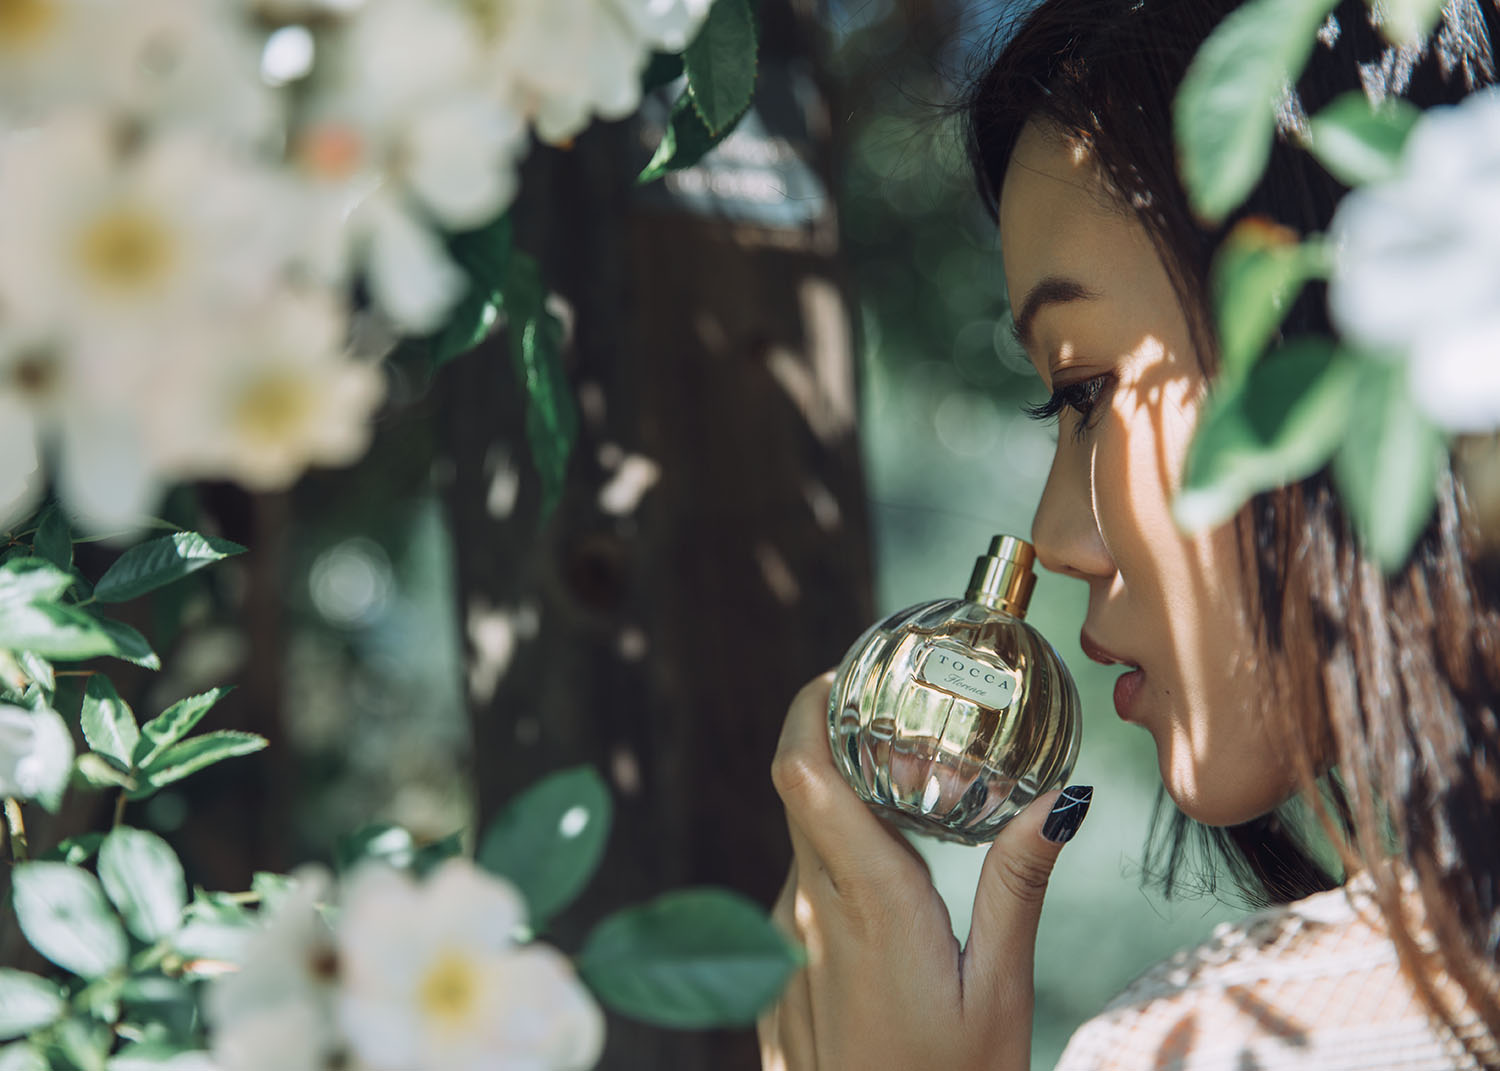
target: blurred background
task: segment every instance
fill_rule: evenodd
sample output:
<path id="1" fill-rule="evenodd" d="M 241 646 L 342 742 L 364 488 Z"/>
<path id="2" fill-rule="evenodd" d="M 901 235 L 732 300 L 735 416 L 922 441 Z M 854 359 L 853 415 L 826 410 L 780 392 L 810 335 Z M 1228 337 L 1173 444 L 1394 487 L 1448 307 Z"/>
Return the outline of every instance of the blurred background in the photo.
<path id="1" fill-rule="evenodd" d="M 700 165 L 643 188 L 632 181 L 655 147 L 674 89 L 660 90 L 635 121 L 594 125 L 565 151 L 540 147 L 529 157 L 515 214 L 518 246 L 538 256 L 568 332 L 565 359 L 584 423 L 561 507 L 543 518 L 514 375 L 497 338 L 430 378 L 418 364 L 390 363 L 391 394 L 370 453 L 350 470 L 314 473 L 286 493 L 254 495 L 224 484 L 175 495 L 166 518 L 242 541 L 252 552 L 157 599 L 143 627 L 163 654 L 164 674 L 119 679 L 141 709 L 228 681 L 238 685 L 217 724 L 265 734 L 273 747 L 152 799 L 131 821 L 171 836 L 195 881 L 208 888 L 245 889 L 252 873 L 334 858 L 337 840 L 372 822 L 398 822 L 426 841 L 461 831 L 470 844 L 507 798 L 550 770 L 588 762 L 606 774 L 617 796 L 617 821 L 603 876 L 547 937 L 567 950 L 605 912 L 680 885 L 726 884 L 770 905 L 790 855 L 767 769 L 786 704 L 803 681 L 831 666 L 872 619 L 915 601 L 957 594 L 992 533 L 1028 534 L 1055 435 L 1019 413 L 1040 386 L 1011 339 L 996 236 L 973 191 L 949 107 L 1016 4 L 954 0 L 761 0 L 762 54 L 755 106 L 736 134 Z M 1075 672 L 1085 704 L 1085 740 L 1074 780 L 1097 786 L 1092 813 L 1055 875 L 1039 939 L 1035 1067 L 1051 1067 L 1071 1031 L 1140 970 L 1234 913 L 1211 899 L 1166 902 L 1142 886 L 1142 846 L 1158 780 L 1150 739 L 1114 717 L 1111 672 L 1084 660 L 1076 645 L 1087 596 L 1082 584 L 1044 575 L 1029 614 Z M 603 1068 L 741 1069 L 758 1065 L 749 1031 L 681 1037 L 612 1019 Z M 926 847 L 961 935 L 982 851 Z M 83 799 L 32 836 L 39 849 L 94 821 Z M 0 962 L 10 962 L 20 938 L 3 920 Z"/>

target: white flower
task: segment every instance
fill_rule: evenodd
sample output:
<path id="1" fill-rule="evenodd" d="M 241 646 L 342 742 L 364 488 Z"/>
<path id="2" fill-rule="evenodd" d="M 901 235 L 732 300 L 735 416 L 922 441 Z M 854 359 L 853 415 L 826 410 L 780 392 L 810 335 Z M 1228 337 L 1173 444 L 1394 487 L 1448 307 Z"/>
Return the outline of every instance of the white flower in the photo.
<path id="1" fill-rule="evenodd" d="M 152 461 L 170 476 L 233 478 L 249 488 L 263 490 L 286 487 L 311 465 L 343 465 L 355 460 L 368 446 L 372 413 L 384 397 L 384 380 L 378 366 L 345 356 L 347 318 L 344 308 L 327 293 L 286 290 L 246 309 L 232 321 L 182 327 L 173 360 L 167 363 L 152 394 L 141 403 L 151 408 L 146 433 Z"/>
<path id="2" fill-rule="evenodd" d="M 466 860 L 451 860 L 420 886 L 404 874 L 376 865 L 358 871 L 346 892 L 339 938 L 344 975 L 339 1014 L 350 1044 L 362 1064 L 378 1071 L 541 1071 L 592 1067 L 602 1051 L 603 1016 L 560 952 L 542 945 L 516 946 L 515 934 L 525 920 L 523 902 L 510 884 L 484 873 Z"/>
<path id="3" fill-rule="evenodd" d="M 353 261 L 364 265 L 376 303 L 403 329 L 421 334 L 438 328 L 467 285 L 464 274 L 449 260 L 435 227 L 457 232 L 487 223 L 508 207 L 517 189 L 516 166 L 527 145 L 523 117 L 483 91 L 475 24 L 458 6 L 418 0 L 369 0 L 331 41 L 321 62 L 322 80 L 293 139 L 291 154 L 310 200 L 309 259 L 318 278 L 341 280 Z"/>
<path id="4" fill-rule="evenodd" d="M 49 708 L 36 711 L 0 703 L 0 796 L 27 799 L 59 793 L 67 783 L 74 755 L 73 739 L 62 718 Z"/>
<path id="5" fill-rule="evenodd" d="M 33 500 L 40 487 L 39 460 L 58 473 L 60 493 L 76 517 L 95 530 L 116 530 L 138 523 L 153 504 L 161 483 L 145 448 L 142 426 L 145 410 L 160 391 L 164 357 L 182 347 L 190 322 L 217 321 L 222 335 L 234 309 L 269 291 L 281 273 L 286 256 L 277 203 L 261 173 L 224 155 L 207 136 L 183 131 L 150 137 L 132 153 L 122 153 L 112 124 L 102 115 L 70 112 L 36 129 L 10 136 L 0 151 L 0 365 L 0 402 L 9 450 L 0 462 L 0 512 L 12 514 Z M 203 365 L 220 347 L 209 346 L 192 355 L 192 363 Z"/>
<path id="6" fill-rule="evenodd" d="M 707 15 L 712 0 L 615 0 L 640 37 L 656 50 L 680 53 L 691 42 Z"/>
<path id="7" fill-rule="evenodd" d="M 273 133 L 280 118 L 276 99 L 260 78 L 260 37 L 250 29 L 242 0 L 114 0 L 94 7 L 94 45 L 90 48 L 95 99 L 104 101 L 120 115 L 149 125 L 165 123 L 192 127 L 204 133 L 255 141 Z"/>
<path id="8" fill-rule="evenodd" d="M 70 112 L 35 130 L 9 137 L 0 156 L 0 308 L 63 329 L 77 346 L 115 352 L 137 339 L 166 337 L 183 311 L 210 313 L 217 306 L 267 289 L 283 266 L 271 186 L 249 165 L 225 156 L 205 137 L 187 132 L 165 133 L 124 156 L 116 132 L 103 115 Z"/>
<path id="9" fill-rule="evenodd" d="M 270 132 L 277 117 L 275 100 L 258 76 L 258 43 L 244 20 L 243 6 L 235 0 L 6 0 L 0 7 L 0 114 L 23 126 L 62 111 L 81 108 L 103 108 L 116 117 L 150 125 L 157 122 L 190 123 L 217 136 L 260 138 Z"/>
<path id="10" fill-rule="evenodd" d="M 135 525 L 146 514 L 160 488 L 145 452 L 138 425 L 139 409 L 113 388 L 124 382 L 117 370 L 80 360 L 80 355 L 67 347 L 57 330 L 34 324 L 24 326 L 0 322 L 0 524 L 19 520 L 35 507 L 45 487 L 44 465 L 57 472 L 60 492 L 73 514 L 87 528 L 115 531 Z M 117 363 L 132 363 L 127 356 Z"/>
<path id="11" fill-rule="evenodd" d="M 313 867 L 298 871 L 296 885 L 250 942 L 239 970 L 215 979 L 208 988 L 206 1008 L 215 1062 L 226 1071 L 325 1071 L 342 1050 L 335 1023 L 334 1004 L 339 965 L 334 935 L 319 913 L 318 904 L 326 899 L 329 883 L 326 873 Z"/>
<path id="12" fill-rule="evenodd" d="M 707 13 L 710 0 L 474 0 L 488 43 L 487 65 L 496 88 L 533 120 L 541 140 L 561 144 L 579 133 L 593 116 L 616 120 L 633 112 L 640 103 L 640 77 L 653 49 L 677 50 L 686 45 Z"/>
<path id="13" fill-rule="evenodd" d="M 1337 252 L 1336 268 L 1329 285 L 1329 310 L 1342 335 L 1358 343 L 1408 360 L 1414 402 L 1436 423 L 1453 432 L 1484 431 L 1500 425 L 1500 88 L 1473 94 L 1456 107 L 1432 108 L 1423 114 L 1404 148 L 1400 172 L 1393 180 L 1352 190 L 1339 205 L 1330 230 Z"/>

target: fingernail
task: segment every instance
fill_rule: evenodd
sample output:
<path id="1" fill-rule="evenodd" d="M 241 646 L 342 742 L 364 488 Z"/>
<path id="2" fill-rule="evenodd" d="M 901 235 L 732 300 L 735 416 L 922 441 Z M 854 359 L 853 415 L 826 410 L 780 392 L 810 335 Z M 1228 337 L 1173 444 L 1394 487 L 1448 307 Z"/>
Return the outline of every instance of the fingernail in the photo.
<path id="1" fill-rule="evenodd" d="M 1092 786 L 1068 786 L 1055 803 L 1047 818 L 1042 830 L 1042 836 L 1048 841 L 1059 844 L 1067 843 L 1076 833 L 1088 812 L 1093 793 Z"/>

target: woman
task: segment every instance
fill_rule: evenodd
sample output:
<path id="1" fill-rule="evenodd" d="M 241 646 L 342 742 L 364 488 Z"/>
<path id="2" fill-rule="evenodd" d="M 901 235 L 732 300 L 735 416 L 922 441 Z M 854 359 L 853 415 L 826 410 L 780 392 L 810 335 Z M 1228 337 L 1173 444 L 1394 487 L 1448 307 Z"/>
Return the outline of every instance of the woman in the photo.
<path id="1" fill-rule="evenodd" d="M 1186 821 L 1215 829 L 1248 893 L 1274 906 L 1146 974 L 1073 1038 L 1061 1068 L 1438 1068 L 1500 1065 L 1500 585 L 1481 555 L 1463 481 L 1445 472 L 1436 513 L 1404 568 L 1387 577 L 1363 555 L 1326 474 L 1255 498 L 1228 526 L 1184 536 L 1170 514 L 1188 443 L 1217 365 L 1206 282 L 1213 251 L 1232 222 L 1205 228 L 1189 212 L 1173 161 L 1171 100 L 1190 59 L 1233 4 L 1214 0 L 1048 0 L 1011 38 L 968 102 L 967 120 L 979 184 L 996 215 L 1018 335 L 1052 396 L 1040 414 L 1060 418 L 1057 451 L 1032 532 L 1043 565 L 1086 581 L 1091 591 L 1082 644 L 1090 657 L 1127 668 L 1114 694 L 1119 714 L 1153 735 L 1164 788 Z M 811 683 L 792 703 L 772 773 L 787 812 L 795 859 L 775 915 L 808 948 L 809 964 L 760 1026 L 767 1069 L 1028 1068 L 1035 932 L 1050 868 L 1080 819 L 1082 791 L 1040 801 L 1007 826 L 985 860 L 967 947 L 960 949 L 920 860 L 842 785 L 826 746 L 827 678 Z M 1236 217 L 1263 216 L 1303 234 L 1325 230 L 1342 188 L 1285 135 L 1331 98 L 1352 87 L 1403 94 L 1424 107 L 1453 101 L 1493 81 L 1500 15 L 1488 0 L 1449 4 L 1435 45 L 1419 52 L 1387 48 L 1360 2 L 1339 5 L 1282 115 L 1282 133 L 1264 177 Z M 1326 825 L 1341 843 L 1347 874 L 1330 875 L 1276 816 L 1276 808 L 1321 779 Z M 1288 313 L 1284 335 L 1329 331 L 1322 293 L 1311 290 Z"/>

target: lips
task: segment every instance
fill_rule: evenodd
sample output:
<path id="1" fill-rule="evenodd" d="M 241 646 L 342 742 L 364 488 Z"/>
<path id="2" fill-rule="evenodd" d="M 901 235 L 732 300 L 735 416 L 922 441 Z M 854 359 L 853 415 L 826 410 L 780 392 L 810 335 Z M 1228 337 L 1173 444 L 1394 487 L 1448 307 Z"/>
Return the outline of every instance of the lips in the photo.
<path id="1" fill-rule="evenodd" d="M 1093 640 L 1086 630 L 1080 633 L 1080 645 L 1085 655 L 1092 660 L 1105 665 L 1125 665 L 1139 669 L 1138 664 L 1114 653 Z"/>
<path id="2" fill-rule="evenodd" d="M 1114 686 L 1113 698 L 1117 713 L 1123 720 L 1132 720 L 1131 714 L 1138 700 L 1144 684 L 1145 672 L 1140 666 L 1112 652 L 1095 641 L 1085 631 L 1080 634 L 1080 646 L 1087 657 L 1101 664 L 1126 666 L 1131 670 L 1118 678 Z"/>

